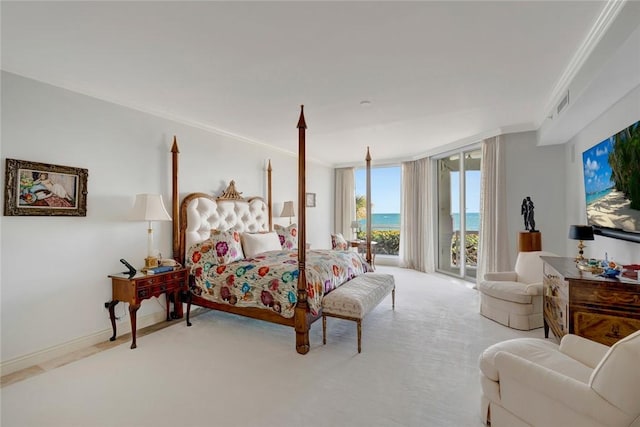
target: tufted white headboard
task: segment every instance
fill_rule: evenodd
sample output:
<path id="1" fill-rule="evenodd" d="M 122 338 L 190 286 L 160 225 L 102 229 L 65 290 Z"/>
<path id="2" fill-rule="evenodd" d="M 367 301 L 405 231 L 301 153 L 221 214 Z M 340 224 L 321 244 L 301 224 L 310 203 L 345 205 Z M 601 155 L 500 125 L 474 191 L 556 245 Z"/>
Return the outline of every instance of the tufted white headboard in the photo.
<path id="1" fill-rule="evenodd" d="M 183 261 L 187 251 L 191 245 L 198 243 L 209 238 L 212 229 L 217 229 L 223 231 L 233 229 L 242 232 L 250 232 L 269 231 L 269 215 L 267 203 L 261 197 L 255 197 L 237 200 L 219 199 L 204 193 L 193 193 L 186 196 L 181 203 L 180 220 L 180 231 L 181 261 Z"/>

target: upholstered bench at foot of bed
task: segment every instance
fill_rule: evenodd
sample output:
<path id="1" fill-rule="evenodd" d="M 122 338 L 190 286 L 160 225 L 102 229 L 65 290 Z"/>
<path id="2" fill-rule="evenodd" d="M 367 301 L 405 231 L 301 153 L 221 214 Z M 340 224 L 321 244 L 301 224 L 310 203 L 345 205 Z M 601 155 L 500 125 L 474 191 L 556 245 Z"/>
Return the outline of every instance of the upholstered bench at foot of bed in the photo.
<path id="1" fill-rule="evenodd" d="M 373 273 L 365 273 L 351 280 L 324 296 L 322 302 L 323 344 L 326 344 L 326 316 L 334 317 L 357 322 L 358 353 L 361 353 L 361 323 L 363 318 L 375 307 L 391 292 L 392 294 L 392 309 L 395 309 L 395 287 L 394 276 L 389 274 Z"/>

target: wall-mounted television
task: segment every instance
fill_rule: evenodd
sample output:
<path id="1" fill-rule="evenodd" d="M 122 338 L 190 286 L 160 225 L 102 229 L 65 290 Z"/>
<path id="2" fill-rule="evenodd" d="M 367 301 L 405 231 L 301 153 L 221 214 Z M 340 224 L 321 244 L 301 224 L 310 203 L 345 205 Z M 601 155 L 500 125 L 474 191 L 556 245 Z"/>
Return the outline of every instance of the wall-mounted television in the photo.
<path id="1" fill-rule="evenodd" d="M 640 243 L 640 120 L 583 152 L 583 167 L 587 217 L 588 224 L 593 226 L 596 234 Z"/>

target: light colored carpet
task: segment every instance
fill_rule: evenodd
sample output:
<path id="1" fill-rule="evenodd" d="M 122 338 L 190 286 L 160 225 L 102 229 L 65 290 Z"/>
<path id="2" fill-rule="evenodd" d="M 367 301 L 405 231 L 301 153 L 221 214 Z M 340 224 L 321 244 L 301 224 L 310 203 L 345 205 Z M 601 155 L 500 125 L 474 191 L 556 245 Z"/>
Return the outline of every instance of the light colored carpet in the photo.
<path id="1" fill-rule="evenodd" d="M 208 312 L 195 318 L 191 329 L 181 322 L 138 339 L 138 349 L 130 350 L 127 343 L 0 389 L 2 427 L 25 426 L 239 426 L 480 426 L 478 356 L 488 345 L 518 336 L 543 337 L 542 329 L 526 332 L 512 330 L 478 315 L 479 296 L 469 283 L 442 276 L 391 267 L 379 267 L 377 271 L 395 274 L 396 280 L 396 310 L 392 311 L 389 296 L 363 322 L 362 354 L 357 354 L 355 322 L 328 318 L 328 345 L 322 346 L 322 321 L 314 323 L 311 333 L 311 350 L 305 357 L 295 353 L 294 329 L 217 312 Z"/>

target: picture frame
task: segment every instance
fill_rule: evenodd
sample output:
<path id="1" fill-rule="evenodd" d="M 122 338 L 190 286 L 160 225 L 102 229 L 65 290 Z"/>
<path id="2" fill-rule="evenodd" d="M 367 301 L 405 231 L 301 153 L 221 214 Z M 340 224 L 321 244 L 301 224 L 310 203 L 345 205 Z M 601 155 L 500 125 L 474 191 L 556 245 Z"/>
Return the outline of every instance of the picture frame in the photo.
<path id="1" fill-rule="evenodd" d="M 35 162 L 7 158 L 5 172 L 5 197 L 4 216 L 86 216 L 87 210 L 87 187 L 88 169 Z"/>
<path id="2" fill-rule="evenodd" d="M 316 207 L 316 193 L 306 193 L 305 196 L 305 206 L 308 207 Z"/>

